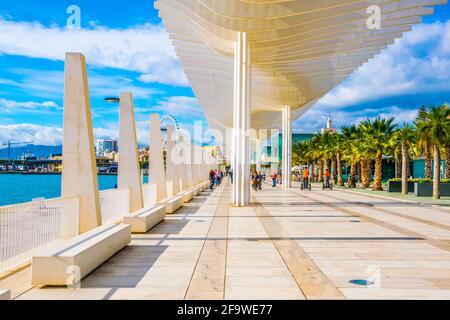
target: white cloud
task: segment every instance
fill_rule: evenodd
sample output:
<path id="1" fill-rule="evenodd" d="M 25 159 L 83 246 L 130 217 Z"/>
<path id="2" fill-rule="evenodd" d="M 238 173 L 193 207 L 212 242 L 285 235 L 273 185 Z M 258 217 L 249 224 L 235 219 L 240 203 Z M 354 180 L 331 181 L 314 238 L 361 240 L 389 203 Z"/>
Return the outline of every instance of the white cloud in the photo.
<path id="1" fill-rule="evenodd" d="M 64 73 L 61 71 L 54 71 L 30 69 L 9 69 L 8 71 L 14 74 L 21 76 L 21 81 L 10 81 L 0 78 L 0 85 L 3 81 L 7 85 L 19 88 L 31 95 L 37 97 L 62 99 L 64 86 Z M 116 97 L 122 91 L 132 92 L 134 97 L 148 99 L 151 95 L 161 93 L 157 90 L 143 86 L 134 85 L 130 79 L 124 77 L 111 75 L 105 76 L 90 72 L 88 80 L 91 97 L 103 97 L 111 95 Z"/>
<path id="2" fill-rule="evenodd" d="M 6 144 L 9 140 L 14 141 L 32 141 L 36 145 L 44 145 L 53 146 L 62 144 L 63 130 L 61 127 L 51 126 L 46 126 L 27 123 L 23 123 L 21 124 L 14 124 L 0 125 L 0 144 Z M 94 128 L 94 139 L 104 138 L 106 137 L 114 139 L 118 139 L 118 130 L 117 126 L 111 124 L 101 128 Z"/>
<path id="3" fill-rule="evenodd" d="M 387 106 L 389 107 L 371 108 L 352 108 L 334 110 L 331 114 L 333 122 L 333 127 L 340 129 L 342 126 L 359 123 L 359 122 L 368 118 L 373 119 L 379 116 L 383 118 L 394 118 L 396 123 L 400 125 L 404 122 L 411 122 L 416 119 L 418 113 L 418 109 L 404 109 L 397 106 Z M 293 130 L 296 132 L 301 132 L 314 133 L 319 132 L 322 128 L 326 127 L 327 122 L 328 112 L 325 108 L 312 108 L 302 117 L 293 123 Z"/>
<path id="4" fill-rule="evenodd" d="M 383 98 L 404 95 L 444 91 L 450 91 L 450 75 L 448 71 L 450 67 L 450 20 L 444 23 L 439 22 L 419 25 L 401 39 L 363 66 L 339 86 L 321 99 L 316 106 L 332 108 L 339 108 L 377 100 Z"/>
<path id="5" fill-rule="evenodd" d="M 9 100 L 2 98 L 0 98 L 0 106 L 4 108 L 27 108 L 31 109 L 42 108 L 59 108 L 59 107 L 54 101 L 36 102 L 31 101 L 25 102 L 18 102 L 13 100 Z"/>
<path id="6" fill-rule="evenodd" d="M 158 105 L 151 108 L 151 112 L 161 112 L 172 115 L 176 117 L 178 116 L 188 118 L 203 117 L 203 111 L 198 103 L 197 99 L 193 97 L 179 96 L 172 96 L 167 99 L 160 101 Z"/>
<path id="7" fill-rule="evenodd" d="M 188 84 L 167 34 L 162 26 L 148 24 L 127 29 L 111 29 L 94 25 L 92 29 L 70 30 L 53 26 L 47 27 L 39 23 L 17 22 L 6 20 L 0 17 L 0 54 L 17 55 L 55 60 L 63 60 L 66 52 L 81 52 L 86 55 L 89 64 L 101 67 L 107 67 L 139 72 L 143 74 L 140 79 L 144 82 L 155 82 L 180 86 L 187 86 Z"/>
<path id="8" fill-rule="evenodd" d="M 4 144 L 8 142 L 8 140 L 15 141 L 33 141 L 34 144 L 39 145 L 60 145 L 62 141 L 62 129 L 57 127 L 44 126 L 32 124 L 20 124 L 0 125 L 0 143 Z"/>
<path id="9" fill-rule="evenodd" d="M 57 112 L 59 112 L 63 109 L 53 101 L 48 101 L 40 102 L 30 101 L 22 102 L 1 98 L 0 99 L 0 108 L 3 114 L 18 115 L 32 114 L 35 115 L 53 115 Z M 5 123 L 4 119 L 2 122 Z"/>

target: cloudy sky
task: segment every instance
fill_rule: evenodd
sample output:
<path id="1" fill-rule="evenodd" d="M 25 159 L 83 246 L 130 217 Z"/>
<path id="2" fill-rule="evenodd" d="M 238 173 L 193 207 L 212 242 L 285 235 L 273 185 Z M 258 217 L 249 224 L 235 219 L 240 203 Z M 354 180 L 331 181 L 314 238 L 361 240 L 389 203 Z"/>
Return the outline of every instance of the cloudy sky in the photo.
<path id="1" fill-rule="evenodd" d="M 105 96 L 117 96 L 120 91 L 130 91 L 134 93 L 139 142 L 146 145 L 150 111 L 173 115 L 188 129 L 195 120 L 205 120 L 202 111 L 177 60 L 176 56 L 151 0 L 133 0 L 131 5 L 122 0 L 57 0 L 24 1 L 0 0 L 0 140 L 2 144 L 10 139 L 15 141 L 32 140 L 37 144 L 56 145 L 61 143 L 64 53 L 70 51 L 83 52 L 87 58 L 92 111 L 96 137 L 117 137 L 118 106 L 102 101 Z M 332 114 L 336 127 L 368 117 L 383 116 L 394 116 L 401 121 L 410 121 L 415 117 L 417 109 L 424 104 L 440 104 L 450 100 L 450 6 L 438 7 L 434 16 L 425 18 L 424 22 L 361 68 L 321 100 L 300 119 L 295 122 L 294 130 L 304 132 L 315 132 L 324 126 L 328 112 Z M 67 28 L 67 7 L 75 4 L 81 8 L 81 30 L 71 30 Z"/>

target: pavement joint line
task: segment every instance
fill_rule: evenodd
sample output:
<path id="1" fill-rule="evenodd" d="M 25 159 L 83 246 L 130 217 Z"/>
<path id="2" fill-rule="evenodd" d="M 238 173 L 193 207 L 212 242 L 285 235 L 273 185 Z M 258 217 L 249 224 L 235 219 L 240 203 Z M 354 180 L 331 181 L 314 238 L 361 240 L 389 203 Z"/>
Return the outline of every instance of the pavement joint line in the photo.
<path id="1" fill-rule="evenodd" d="M 417 222 L 429 225 L 435 227 L 443 229 L 448 230 L 450 231 L 450 225 L 448 225 L 420 218 L 411 216 L 409 216 L 406 214 L 401 213 L 382 208 L 378 207 L 377 206 L 377 210 L 390 214 L 407 219 Z M 340 199 L 332 196 L 331 196 L 330 197 L 335 199 L 337 200 Z M 362 202 L 361 205 L 365 205 Z"/>
<path id="2" fill-rule="evenodd" d="M 403 199 L 387 196 L 375 194 L 370 193 L 356 190 L 353 190 L 345 189 L 341 187 L 336 187 L 336 190 L 346 193 L 351 194 L 356 194 L 364 196 L 366 195 L 375 198 L 386 200 L 396 201 L 413 204 L 418 205 L 425 207 L 431 207 L 445 213 L 449 213 L 450 209 L 449 207 L 442 206 L 442 205 L 425 202 L 423 202 L 418 199 L 419 200 L 407 199 Z"/>
<path id="3" fill-rule="evenodd" d="M 257 216 L 263 211 L 265 216 L 270 215 L 272 218 L 266 218 L 260 220 L 269 237 L 298 287 L 306 299 L 345 299 L 344 295 L 320 269 L 303 249 L 294 240 L 274 240 L 273 233 L 268 227 L 269 219 L 271 228 L 276 227 L 280 232 L 289 234 L 274 218 L 266 208 L 259 202 L 255 196 L 252 196 L 253 200 L 253 207 Z M 288 252 L 282 250 L 279 242 L 283 242 L 283 246 L 289 245 L 290 249 Z M 288 258 L 294 251 L 294 260 Z"/>
<path id="4" fill-rule="evenodd" d="M 195 281 L 195 276 L 198 269 L 199 263 L 205 250 L 205 248 L 209 239 L 209 235 L 211 231 L 214 224 L 216 214 L 223 209 L 223 202 L 225 198 L 226 192 L 228 185 L 228 180 L 225 180 L 220 187 L 215 190 L 220 192 L 220 196 L 218 196 L 219 200 L 216 206 L 214 214 L 210 217 L 211 221 L 208 231 L 204 238 L 204 242 L 203 243 L 202 248 L 199 254 L 193 271 L 188 285 L 185 292 L 184 296 L 184 300 L 189 299 L 190 288 L 193 287 L 193 281 Z M 225 255 L 225 274 L 223 275 L 224 279 L 224 285 L 222 295 L 223 300 L 225 296 L 226 262 L 226 253 Z M 227 249 L 227 242 L 225 239 L 225 246 Z M 227 224 L 227 228 L 226 232 L 228 233 L 228 221 Z M 229 207 L 228 203 L 226 207 Z M 192 300 L 196 300 L 193 297 Z"/>
<path id="5" fill-rule="evenodd" d="M 412 231 L 399 226 L 372 218 L 360 213 L 358 213 L 349 209 L 343 208 L 337 205 L 328 203 L 323 201 L 324 200 L 315 199 L 305 194 L 302 195 L 307 198 L 318 202 L 328 207 L 333 208 L 344 213 L 351 214 L 359 214 L 361 219 L 366 220 L 366 221 L 391 230 L 407 236 L 418 238 L 422 238 L 424 242 L 444 250 L 450 251 L 450 243 L 447 241 L 432 239 L 424 235 L 417 232 Z M 376 208 L 368 208 L 364 206 L 359 206 L 366 209 L 377 210 Z M 293 192 L 296 194 L 301 195 L 296 191 L 291 189 L 289 192 Z"/>

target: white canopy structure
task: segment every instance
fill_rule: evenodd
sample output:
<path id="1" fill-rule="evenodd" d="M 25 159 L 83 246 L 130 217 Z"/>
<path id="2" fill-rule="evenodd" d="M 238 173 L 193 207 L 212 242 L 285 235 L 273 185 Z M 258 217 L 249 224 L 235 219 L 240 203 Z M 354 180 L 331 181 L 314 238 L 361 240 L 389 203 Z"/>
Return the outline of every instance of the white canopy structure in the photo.
<path id="1" fill-rule="evenodd" d="M 221 0 L 156 0 L 155 5 L 169 33 L 184 70 L 205 113 L 210 127 L 221 130 L 234 127 L 232 154 L 232 165 L 234 172 L 233 200 L 236 205 L 246 205 L 249 201 L 248 173 L 249 169 L 249 137 L 244 133 L 250 128 L 283 128 L 283 136 L 291 136 L 291 122 L 301 116 L 318 100 L 354 71 L 421 21 L 422 16 L 433 14 L 433 5 L 444 4 L 446 0 Z M 286 137 L 283 141 L 283 173 L 290 173 L 290 139 Z M 379 28 L 371 22 L 372 17 L 375 22 L 380 12 Z M 283 179 L 285 188 L 289 186 L 289 179 Z"/>

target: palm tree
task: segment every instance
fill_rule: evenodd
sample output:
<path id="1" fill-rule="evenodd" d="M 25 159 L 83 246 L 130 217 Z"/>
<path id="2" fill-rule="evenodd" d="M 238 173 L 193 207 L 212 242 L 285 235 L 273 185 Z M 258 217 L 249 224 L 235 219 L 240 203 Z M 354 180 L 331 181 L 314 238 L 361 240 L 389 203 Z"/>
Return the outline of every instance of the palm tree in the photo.
<path id="1" fill-rule="evenodd" d="M 383 155 L 385 155 L 389 147 L 389 144 L 396 125 L 392 123 L 394 122 L 394 118 L 384 119 L 378 117 L 374 120 L 367 119 L 361 123 L 361 128 L 364 135 L 363 139 L 366 149 L 367 155 L 369 159 L 366 159 L 365 165 L 367 166 L 367 161 L 370 161 L 370 159 L 375 158 L 375 173 L 373 190 L 383 190 L 382 185 L 382 163 Z"/>
<path id="2" fill-rule="evenodd" d="M 395 131 L 389 142 L 389 152 L 394 158 L 394 164 L 395 168 L 394 173 L 395 178 L 401 178 L 401 144 L 398 139 L 397 134 L 396 136 Z"/>
<path id="3" fill-rule="evenodd" d="M 325 170 L 329 168 L 330 161 L 332 160 L 334 155 L 332 147 L 333 143 L 332 133 L 326 132 L 325 133 L 319 134 L 317 136 L 318 142 L 316 146 L 317 152 L 320 159 L 323 167 L 321 171 L 321 177 L 320 181 L 324 181 L 324 178 Z"/>
<path id="4" fill-rule="evenodd" d="M 445 146 L 450 140 L 450 110 L 446 104 L 442 106 L 425 108 L 420 109 L 418 120 L 423 123 L 417 128 L 420 130 L 420 134 L 428 135 L 433 149 L 434 166 L 433 179 L 433 199 L 440 199 L 440 165 L 441 155 L 440 148 Z"/>
<path id="5" fill-rule="evenodd" d="M 445 178 L 448 179 L 450 178 L 450 145 L 448 141 L 444 146 L 445 156 Z"/>
<path id="6" fill-rule="evenodd" d="M 358 162 L 356 146 L 355 142 L 358 136 L 358 129 L 356 125 L 351 125 L 349 126 L 344 126 L 342 129 L 342 147 L 343 157 L 350 165 L 350 172 L 347 183 L 349 188 L 356 188 L 356 182 L 357 160 Z"/>
<path id="7" fill-rule="evenodd" d="M 425 125 L 424 119 L 421 119 L 421 114 L 426 114 L 426 110 L 423 106 L 419 111 L 419 115 L 417 121 L 413 124 L 415 124 L 418 137 L 417 142 L 420 149 L 424 157 L 425 163 L 425 178 L 430 179 L 432 178 L 432 146 L 431 139 L 429 135 L 429 131 L 421 127 Z"/>
<path id="8" fill-rule="evenodd" d="M 344 143 L 343 138 L 341 134 L 334 134 L 334 152 L 336 160 L 337 178 L 337 184 L 340 186 L 344 186 L 344 182 L 342 174 L 342 157 L 343 153 L 342 148 L 344 147 Z"/>
<path id="9" fill-rule="evenodd" d="M 410 149 L 411 145 L 415 142 L 417 136 L 414 127 L 410 125 L 405 123 L 404 126 L 395 132 L 396 139 L 401 146 L 402 156 L 402 194 L 407 194 L 408 192 L 407 174 L 408 172 L 407 168 L 409 167 L 409 157 Z"/>
<path id="10" fill-rule="evenodd" d="M 372 155 L 371 153 L 370 146 L 366 138 L 368 135 L 367 131 L 368 129 L 362 122 L 357 126 L 356 137 L 353 142 L 355 144 L 357 164 L 359 164 L 357 168 L 358 170 L 358 175 L 363 189 L 366 189 L 370 187 L 371 165 L 371 159 Z"/>

